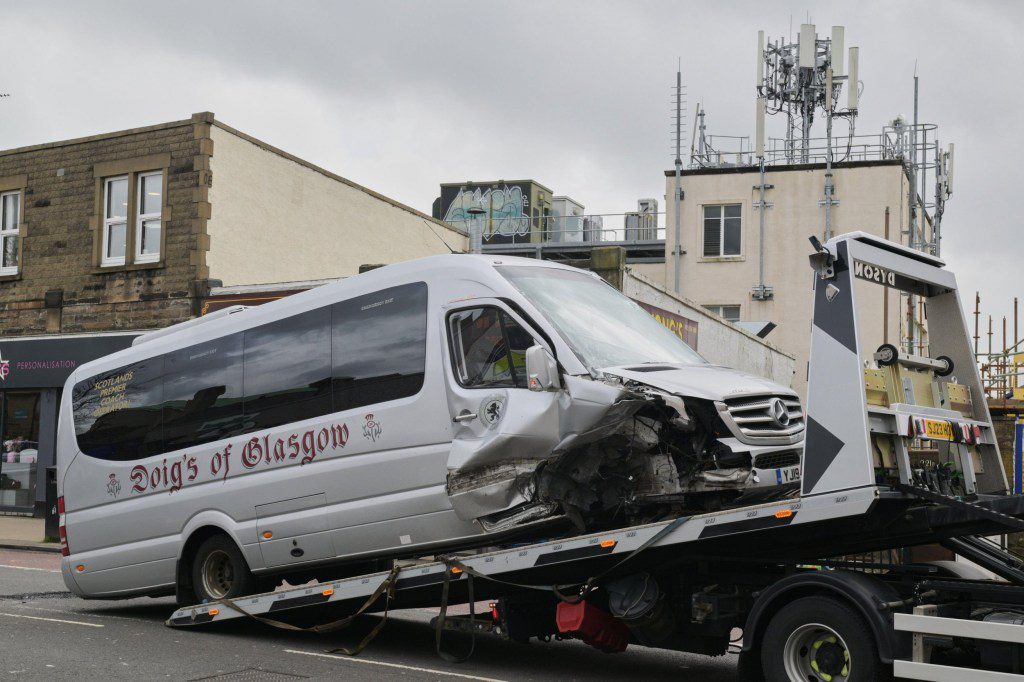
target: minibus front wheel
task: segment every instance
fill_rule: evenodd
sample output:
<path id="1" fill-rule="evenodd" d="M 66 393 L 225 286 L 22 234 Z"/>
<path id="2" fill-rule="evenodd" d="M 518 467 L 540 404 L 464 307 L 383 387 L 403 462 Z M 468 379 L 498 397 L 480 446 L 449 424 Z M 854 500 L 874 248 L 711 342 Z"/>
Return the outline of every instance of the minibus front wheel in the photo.
<path id="1" fill-rule="evenodd" d="M 257 588 L 257 582 L 250 570 L 241 552 L 228 536 L 217 534 L 204 540 L 193 556 L 192 567 L 192 587 L 199 603 L 216 601 L 225 598 L 231 599 L 254 593 Z"/>

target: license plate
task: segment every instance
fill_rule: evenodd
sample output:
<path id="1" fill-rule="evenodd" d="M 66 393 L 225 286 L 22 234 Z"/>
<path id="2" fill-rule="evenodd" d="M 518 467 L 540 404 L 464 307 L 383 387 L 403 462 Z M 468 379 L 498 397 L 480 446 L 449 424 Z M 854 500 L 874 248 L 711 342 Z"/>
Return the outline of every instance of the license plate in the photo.
<path id="1" fill-rule="evenodd" d="M 784 468 L 779 468 L 775 470 L 777 483 L 780 484 L 798 482 L 801 480 L 801 474 L 799 465 L 794 467 Z"/>
<path id="2" fill-rule="evenodd" d="M 946 421 L 929 419 L 924 419 L 924 433 L 920 435 L 925 439 L 951 441 L 953 440 L 953 433 L 952 424 Z"/>

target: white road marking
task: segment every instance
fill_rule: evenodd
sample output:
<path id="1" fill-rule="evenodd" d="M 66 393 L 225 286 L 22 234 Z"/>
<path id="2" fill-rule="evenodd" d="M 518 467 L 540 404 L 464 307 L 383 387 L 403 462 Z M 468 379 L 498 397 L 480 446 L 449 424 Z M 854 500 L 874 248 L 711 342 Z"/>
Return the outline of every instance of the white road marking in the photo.
<path id="1" fill-rule="evenodd" d="M 138 619 L 124 616 L 117 616 L 101 613 L 85 612 L 73 609 L 66 610 L 41 607 L 28 605 L 20 602 L 16 603 L 2 597 L 0 597 L 0 602 L 6 607 L 10 607 L 18 609 L 24 609 L 54 613 L 76 615 L 93 618 L 98 618 L 113 619 L 138 622 Z"/>
<path id="2" fill-rule="evenodd" d="M 364 664 L 381 666 L 444 676 L 487 682 L 506 682 L 499 679 L 471 675 L 440 670 L 371 660 L 362 658 L 298 650 L 284 649 L 286 653 L 297 654 Z"/>
<path id="3" fill-rule="evenodd" d="M 67 620 L 60 619 L 26 615 L 27 614 L 19 614 L 0 612 L 0 616 L 3 616 L 53 622 L 100 628 L 105 627 L 103 624 L 87 623 L 87 622 Z"/>
<path id="4" fill-rule="evenodd" d="M 0 568 L 5 568 L 22 570 L 47 572 L 54 573 L 60 573 L 60 570 L 56 570 L 34 567 L 28 567 L 12 565 L 6 565 L 0 564 Z"/>

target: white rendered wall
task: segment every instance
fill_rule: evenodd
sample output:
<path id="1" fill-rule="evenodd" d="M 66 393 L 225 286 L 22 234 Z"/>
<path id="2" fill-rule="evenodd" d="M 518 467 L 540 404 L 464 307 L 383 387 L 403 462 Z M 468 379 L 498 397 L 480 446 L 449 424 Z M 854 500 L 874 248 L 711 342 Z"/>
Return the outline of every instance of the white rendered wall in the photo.
<path id="1" fill-rule="evenodd" d="M 357 274 L 360 264 L 389 263 L 449 252 L 446 243 L 457 251 L 467 251 L 467 237 L 428 218 L 410 208 L 334 178 L 215 125 L 210 128 L 214 149 L 211 165 L 212 185 L 208 194 L 212 213 L 208 225 L 211 246 L 206 258 L 211 278 L 222 280 L 225 286 L 333 278 Z"/>

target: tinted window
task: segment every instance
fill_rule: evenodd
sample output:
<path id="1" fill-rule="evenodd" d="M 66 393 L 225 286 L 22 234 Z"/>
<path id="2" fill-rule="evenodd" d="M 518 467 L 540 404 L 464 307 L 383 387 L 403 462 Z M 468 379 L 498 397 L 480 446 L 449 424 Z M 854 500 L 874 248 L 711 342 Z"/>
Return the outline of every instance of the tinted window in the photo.
<path id="1" fill-rule="evenodd" d="M 163 423 L 165 452 L 181 449 L 236 435 L 245 431 L 242 408 L 242 334 L 234 334 L 216 340 L 192 346 L 166 355 L 164 364 Z"/>
<path id="2" fill-rule="evenodd" d="M 91 378 L 76 385 L 72 394 L 75 429 L 80 449 L 87 455 L 107 460 L 128 460 L 146 457 L 162 451 L 161 422 L 162 384 L 161 380 L 163 357 L 143 361 Z"/>
<path id="3" fill-rule="evenodd" d="M 334 409 L 338 411 L 414 395 L 422 388 L 425 362 L 427 289 L 425 283 L 415 283 L 388 289 L 333 305 L 332 335 L 334 391 Z"/>
<path id="4" fill-rule="evenodd" d="M 534 339 L 510 316 L 497 308 L 484 307 L 453 312 L 448 319 L 450 341 L 457 374 L 460 384 L 467 387 L 493 386 L 526 387 L 525 356 L 527 349 L 536 343 Z"/>
<path id="5" fill-rule="evenodd" d="M 246 331 L 244 335 L 244 411 L 247 429 L 263 429 L 331 413 L 331 308 L 322 308 Z"/>
<path id="6" fill-rule="evenodd" d="M 138 459 L 347 409 L 414 395 L 422 388 L 425 362 L 427 289 L 423 282 L 389 289 L 177 351 L 80 382 L 73 391 L 74 422 L 80 448 L 85 454 L 106 459 Z"/>

